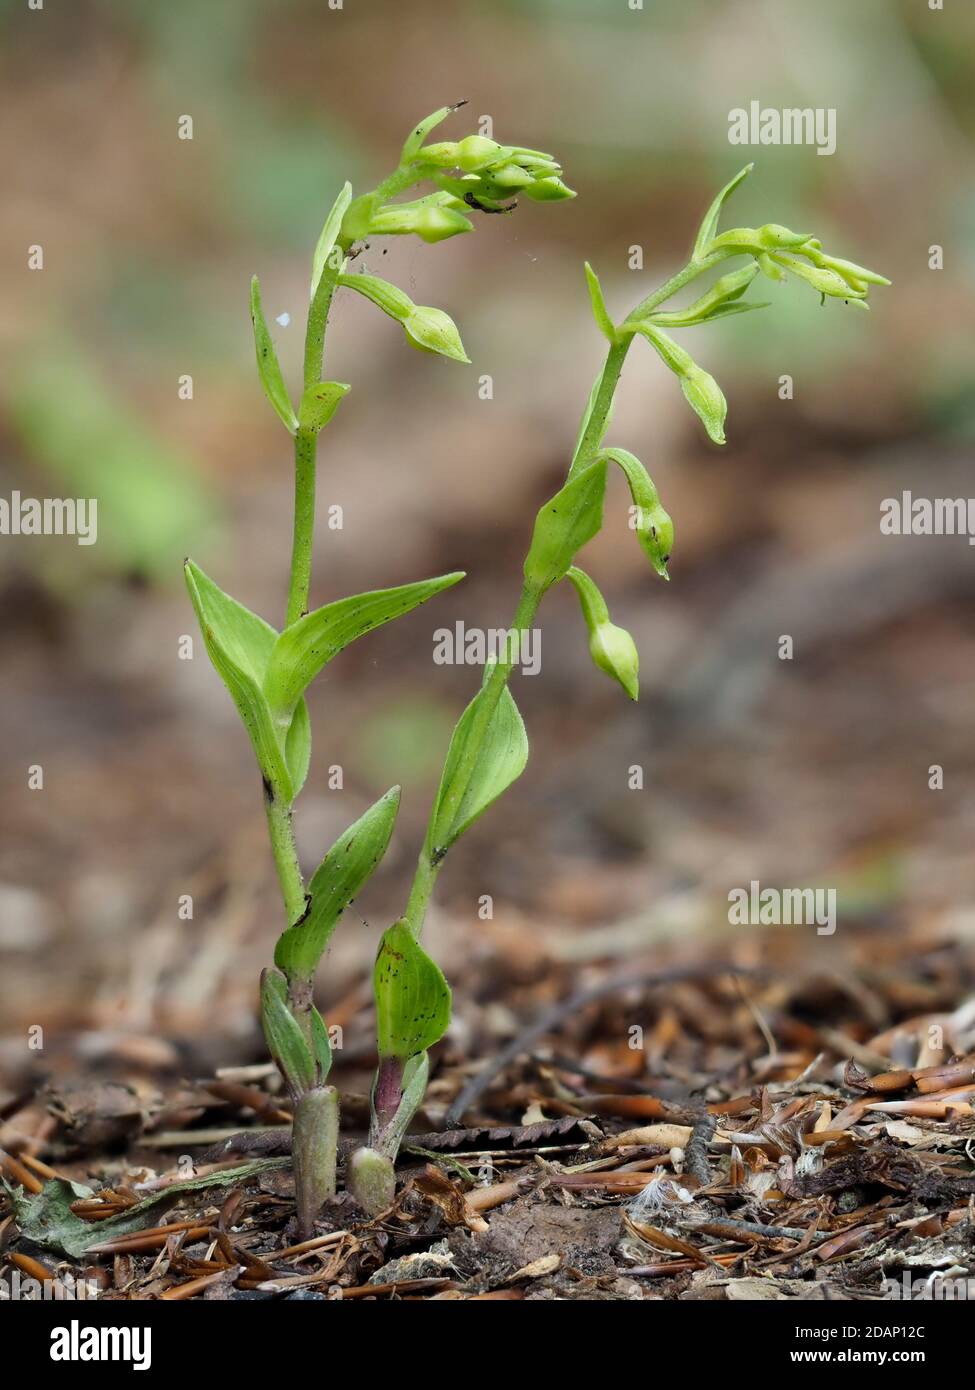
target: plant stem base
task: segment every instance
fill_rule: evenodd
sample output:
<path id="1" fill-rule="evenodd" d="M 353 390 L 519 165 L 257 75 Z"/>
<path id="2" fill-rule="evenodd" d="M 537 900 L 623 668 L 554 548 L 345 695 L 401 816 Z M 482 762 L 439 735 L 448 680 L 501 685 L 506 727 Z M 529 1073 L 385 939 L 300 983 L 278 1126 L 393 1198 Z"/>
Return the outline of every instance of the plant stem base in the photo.
<path id="1" fill-rule="evenodd" d="M 349 1166 L 348 1185 L 358 1204 L 370 1215 L 377 1215 L 392 1205 L 395 1195 L 396 1182 L 393 1161 L 373 1148 L 363 1147 L 356 1151 L 352 1157 Z"/>
<path id="2" fill-rule="evenodd" d="M 314 1233 L 315 1221 L 323 1204 L 336 1194 L 336 1162 L 339 1118 L 338 1095 L 335 1087 L 327 1086 L 307 1092 L 300 1097 L 295 1108 L 293 1124 L 292 1145 L 298 1224 L 301 1239 L 309 1239 Z"/>

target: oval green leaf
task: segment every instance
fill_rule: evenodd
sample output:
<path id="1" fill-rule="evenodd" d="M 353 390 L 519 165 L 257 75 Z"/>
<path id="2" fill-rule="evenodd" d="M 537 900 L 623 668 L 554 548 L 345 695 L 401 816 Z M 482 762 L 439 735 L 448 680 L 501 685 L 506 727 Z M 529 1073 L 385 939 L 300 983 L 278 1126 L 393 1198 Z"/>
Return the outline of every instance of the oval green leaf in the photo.
<path id="1" fill-rule="evenodd" d="M 580 472 L 542 506 L 537 515 L 531 545 L 523 567 L 526 580 L 542 592 L 564 576 L 578 551 L 601 529 L 607 467 L 605 459 L 598 458 Z"/>
<path id="2" fill-rule="evenodd" d="M 294 709 L 277 727 L 262 686 L 265 671 L 278 635 L 270 625 L 225 593 L 192 561 L 187 560 L 184 567 L 186 582 L 211 662 L 229 690 L 251 739 L 262 773 L 273 789 L 290 802 L 295 794 L 290 765 L 291 761 L 303 780 L 310 751 L 310 732 L 307 728 L 307 710 L 303 716 Z M 292 728 L 292 713 L 297 715 L 289 759 L 284 752 L 283 739 Z"/>
<path id="3" fill-rule="evenodd" d="M 374 971 L 374 988 L 377 1018 L 377 1044 L 380 1057 L 395 1057 L 406 1061 L 434 1045 L 445 1033 L 450 1021 L 451 992 L 440 969 L 415 940 L 405 922 L 399 921 L 386 931 L 381 942 Z"/>
<path id="4" fill-rule="evenodd" d="M 428 834 L 427 852 L 433 857 L 440 858 L 468 827 L 485 812 L 521 774 L 527 762 L 529 747 L 524 723 L 509 689 L 505 686 L 482 739 L 476 762 L 465 787 L 461 788 L 458 782 L 459 770 L 466 765 L 466 756 L 479 705 L 484 697 L 484 687 L 468 705 L 454 729 L 447 755 Z"/>
<path id="5" fill-rule="evenodd" d="M 315 1065 L 309 1048 L 287 1002 L 287 986 L 282 976 L 271 970 L 264 970 L 261 977 L 261 1019 L 266 1042 L 273 1058 L 280 1070 L 292 1095 L 297 1097 L 315 1086 Z"/>
<path id="6" fill-rule="evenodd" d="M 311 979 L 342 913 L 366 882 L 384 855 L 390 840 L 400 801 L 400 787 L 394 786 L 343 833 L 328 852 L 309 884 L 307 909 L 304 917 L 285 931 L 278 940 L 274 954 L 275 964 L 291 978 Z"/>
<path id="7" fill-rule="evenodd" d="M 341 401 L 351 388 L 348 384 L 328 381 L 322 381 L 308 388 L 303 394 L 299 410 L 299 424 L 303 428 L 319 432 L 328 424 Z"/>

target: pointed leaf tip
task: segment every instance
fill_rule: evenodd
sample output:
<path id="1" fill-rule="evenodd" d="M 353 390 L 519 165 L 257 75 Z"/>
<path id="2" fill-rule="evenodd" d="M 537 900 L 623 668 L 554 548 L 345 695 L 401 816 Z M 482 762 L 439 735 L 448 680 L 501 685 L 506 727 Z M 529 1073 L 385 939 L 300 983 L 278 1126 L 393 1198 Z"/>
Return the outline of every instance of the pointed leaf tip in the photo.
<path id="1" fill-rule="evenodd" d="M 372 591 L 342 599 L 307 614 L 289 627 L 278 637 L 269 656 L 264 676 L 263 688 L 275 716 L 282 721 L 289 719 L 302 693 L 325 665 L 354 640 L 423 604 L 464 577 L 464 572 L 454 572 L 445 576 L 383 590 Z"/>
<path id="2" fill-rule="evenodd" d="M 256 275 L 252 277 L 250 302 L 257 366 L 264 391 L 270 403 L 290 433 L 294 434 L 298 427 L 298 420 L 291 403 L 269 329 L 263 312 L 259 281 Z"/>
<path id="3" fill-rule="evenodd" d="M 618 336 L 616 328 L 606 306 L 599 279 L 589 262 L 585 261 L 584 267 L 592 308 L 593 315 L 596 323 L 600 330 L 611 344 L 615 344 Z"/>
<path id="4" fill-rule="evenodd" d="M 694 246 L 692 255 L 694 260 L 701 260 L 706 253 L 707 247 L 715 235 L 724 204 L 741 183 L 753 171 L 754 163 L 750 162 L 741 169 L 719 192 L 709 207 L 701 223 Z"/>

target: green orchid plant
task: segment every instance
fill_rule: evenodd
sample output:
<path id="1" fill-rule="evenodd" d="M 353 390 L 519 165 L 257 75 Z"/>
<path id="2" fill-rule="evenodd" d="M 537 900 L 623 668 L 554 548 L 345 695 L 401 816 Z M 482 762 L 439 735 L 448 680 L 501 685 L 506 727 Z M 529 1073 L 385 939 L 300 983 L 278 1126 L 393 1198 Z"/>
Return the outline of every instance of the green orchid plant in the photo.
<path id="1" fill-rule="evenodd" d="M 442 973 L 419 944 L 426 912 L 443 860 L 452 845 L 524 771 L 529 751 L 526 730 L 509 688 L 520 634 L 531 628 L 545 593 L 565 578 L 578 594 L 594 665 L 616 680 L 631 699 L 638 699 L 638 652 L 631 634 L 611 621 L 606 602 L 593 578 L 574 563 L 579 550 L 601 530 L 609 465 L 619 465 L 631 496 L 631 526 L 655 574 L 666 580 L 675 529 L 642 462 L 625 448 L 603 446 L 622 367 L 635 337 L 646 338 L 679 381 L 684 394 L 714 443 L 724 445 L 727 402 L 717 383 L 666 330 L 698 326 L 734 314 L 770 306 L 742 298 L 758 273 L 777 281 L 793 273 L 822 294 L 865 308 L 870 285 L 891 282 L 864 267 L 824 254 L 820 241 L 776 224 L 717 232 L 724 203 L 753 168 L 750 164 L 721 190 L 703 218 L 689 262 L 666 283 L 646 297 L 618 324 L 610 316 L 596 272 L 584 265 L 594 320 L 608 343 L 604 365 L 590 393 L 564 486 L 539 508 L 523 570 L 523 584 L 505 656 L 486 665 L 481 688 L 465 710 L 453 732 L 404 915 L 382 938 L 374 975 L 379 1063 L 374 1086 L 369 1143 L 351 1156 L 350 1183 L 362 1207 L 377 1213 L 394 1200 L 394 1159 L 427 1087 L 428 1049 L 444 1035 L 450 1018 L 450 992 Z M 673 296 L 725 261 L 745 256 L 747 264 L 720 276 L 698 299 L 683 309 L 662 309 Z"/>
<path id="2" fill-rule="evenodd" d="M 284 904 L 285 928 L 274 949 L 274 967 L 263 972 L 260 991 L 262 1027 L 293 1104 L 293 1149 L 299 1229 L 308 1236 L 320 1207 L 335 1192 L 339 1100 L 328 1080 L 332 1059 L 329 1033 L 313 1001 L 314 975 L 342 913 L 366 882 L 387 850 L 399 804 L 400 787 L 393 787 L 338 839 L 306 885 L 297 855 L 291 815 L 311 762 L 311 732 L 305 692 L 318 673 L 351 642 L 435 597 L 464 577 L 460 572 L 348 597 L 309 611 L 318 440 L 351 387 L 322 377 L 326 329 L 335 294 L 349 290 L 365 297 L 402 326 L 409 346 L 458 361 L 468 362 L 456 325 L 442 309 L 415 305 L 403 291 L 376 276 L 348 271 L 356 255 L 377 237 L 414 235 L 431 244 L 474 229 L 470 214 L 511 211 L 520 194 L 537 201 L 557 201 L 575 196 L 561 181 L 559 166 L 548 154 L 471 135 L 457 142 L 425 143 L 431 131 L 458 107 L 444 107 L 413 128 L 395 170 L 372 191 L 355 198 L 347 182 L 330 209 L 314 252 L 301 395 L 296 409 L 286 385 L 263 310 L 258 279 L 252 281 L 250 304 L 258 371 L 267 398 L 294 441 L 295 501 L 290 577 L 284 626 L 280 632 L 228 595 L 190 559 L 185 564 L 186 581 L 210 659 L 230 692 L 253 745 L 262 780 L 270 842 Z M 426 182 L 436 190 L 410 202 L 400 196 Z"/>
<path id="3" fill-rule="evenodd" d="M 337 839 L 307 883 L 298 862 L 292 811 L 310 768 L 311 732 L 305 693 L 319 672 L 353 640 L 432 599 L 464 577 L 458 572 L 345 598 L 309 611 L 318 437 L 332 419 L 350 386 L 323 377 L 325 338 L 331 305 L 340 291 L 357 292 L 402 325 L 408 345 L 461 362 L 469 361 L 454 321 L 440 309 L 416 305 L 402 290 L 377 276 L 348 269 L 363 247 L 379 236 L 416 235 L 429 244 L 473 230 L 472 213 L 510 213 L 521 196 L 544 203 L 573 197 L 551 155 L 472 134 L 456 142 L 428 143 L 428 135 L 458 107 L 443 107 L 411 130 L 395 170 L 372 191 L 355 198 L 346 183 L 328 214 L 314 254 L 301 395 L 295 410 L 264 315 L 258 281 L 252 283 L 251 308 L 258 369 L 266 396 L 295 442 L 295 502 L 290 579 L 284 626 L 279 632 L 220 589 L 196 564 L 186 561 L 186 580 L 210 659 L 229 690 L 251 740 L 262 778 L 269 837 L 284 905 L 285 925 L 260 988 L 262 1028 L 293 1105 L 293 1155 L 299 1232 L 308 1237 L 322 1206 L 336 1191 L 338 1096 L 328 1081 L 332 1060 L 329 1032 L 313 1001 L 315 974 L 341 916 L 385 855 L 396 819 L 401 789 L 391 788 Z M 890 283 L 865 268 L 825 255 L 819 242 L 777 225 L 716 231 L 722 207 L 751 165 L 722 190 L 705 216 L 689 263 L 616 325 L 608 312 L 597 276 L 585 266 L 595 321 L 608 342 L 605 364 L 590 394 L 565 484 L 538 512 L 524 567 L 523 587 L 506 649 L 486 664 L 481 686 L 453 730 L 404 915 L 381 938 L 374 973 L 378 1060 L 368 1141 L 349 1160 L 348 1184 L 362 1208 L 377 1214 L 395 1198 L 395 1157 L 426 1092 L 430 1049 L 443 1037 L 450 1020 L 450 990 L 440 969 L 419 943 L 426 912 L 442 863 L 451 846 L 522 773 L 528 758 L 527 735 L 509 688 L 519 635 L 532 627 L 545 592 L 566 578 L 578 594 L 594 663 L 637 699 L 638 655 L 631 635 L 613 623 L 596 582 L 574 563 L 578 552 L 601 528 L 609 464 L 620 466 L 632 496 L 631 525 L 655 573 L 666 579 L 674 528 L 642 463 L 626 449 L 603 446 L 623 362 L 635 336 L 645 337 L 675 376 L 713 441 L 723 444 L 726 403 L 718 385 L 667 333 L 761 306 L 742 300 L 757 273 L 777 281 L 792 273 L 826 296 L 865 306 L 869 285 Z M 671 297 L 722 262 L 744 256 L 746 266 L 721 277 L 687 309 L 662 310 Z M 407 202 L 400 197 L 424 183 L 436 190 Z"/>

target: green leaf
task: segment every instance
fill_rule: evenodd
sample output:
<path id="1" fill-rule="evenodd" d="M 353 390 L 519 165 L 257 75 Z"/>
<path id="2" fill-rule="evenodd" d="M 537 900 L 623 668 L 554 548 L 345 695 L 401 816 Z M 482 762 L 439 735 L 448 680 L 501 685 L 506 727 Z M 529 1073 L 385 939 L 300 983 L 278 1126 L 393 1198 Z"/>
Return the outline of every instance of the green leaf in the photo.
<path id="1" fill-rule="evenodd" d="M 352 188 L 350 183 L 346 182 L 336 199 L 326 219 L 313 256 L 311 294 L 313 299 L 317 289 L 325 266 L 338 238 L 343 218 L 349 206 L 352 196 Z"/>
<path id="2" fill-rule="evenodd" d="M 332 1063 L 332 1050 L 328 1030 L 318 1010 L 312 1005 L 311 1010 L 311 1040 L 317 1072 L 316 1083 L 319 1087 L 325 1085 Z"/>
<path id="3" fill-rule="evenodd" d="M 595 322 L 610 343 L 614 345 L 617 341 L 617 331 L 606 307 L 598 277 L 589 263 L 585 261 L 585 271 Z"/>
<path id="4" fill-rule="evenodd" d="M 708 245 L 715 235 L 723 206 L 727 200 L 754 168 L 754 163 L 749 163 L 731 180 L 723 187 L 711 204 L 700 226 L 692 254 L 694 260 L 703 259 L 706 254 Z"/>
<path id="5" fill-rule="evenodd" d="M 261 1018 L 265 1039 L 272 1056 L 287 1084 L 292 1096 L 297 1097 L 315 1087 L 315 1065 L 307 1042 L 289 1006 L 287 998 L 287 985 L 285 979 L 275 971 L 264 970 L 261 977 Z"/>
<path id="6" fill-rule="evenodd" d="M 174 1204 L 183 1194 L 241 1184 L 266 1171 L 289 1166 L 293 1160 L 289 1156 L 259 1159 L 201 1176 L 170 1183 L 163 1189 L 126 1208 L 121 1214 L 98 1221 L 87 1220 L 75 1214 L 70 1207 L 81 1197 L 93 1197 L 92 1189 L 63 1179 L 56 1179 L 45 1183 L 40 1193 L 30 1194 L 3 1179 L 3 1186 L 11 1202 L 20 1233 L 28 1241 L 77 1259 L 91 1249 L 125 1235 L 133 1234 L 158 1221 L 160 1214 Z"/>
<path id="7" fill-rule="evenodd" d="M 627 480 L 636 513 L 636 532 L 638 540 L 658 575 L 669 580 L 667 562 L 673 549 L 674 531 L 673 521 L 660 502 L 657 489 L 642 462 L 627 450 L 613 447 L 602 450 L 602 456 L 618 464 Z"/>
<path id="8" fill-rule="evenodd" d="M 445 1033 L 450 1021 L 451 992 L 440 969 L 416 941 L 404 921 L 398 921 L 383 934 L 373 975 L 377 1018 L 377 1043 L 380 1057 L 396 1057 L 406 1061 L 434 1045 Z"/>
<path id="9" fill-rule="evenodd" d="M 285 757 L 291 782 L 292 798 L 297 797 L 305 782 L 310 764 L 311 746 L 311 733 L 310 720 L 306 701 L 302 698 L 297 705 L 288 730 L 285 742 Z"/>
<path id="10" fill-rule="evenodd" d="M 291 978 L 311 979 L 342 913 L 367 881 L 385 853 L 390 840 L 400 801 L 400 787 L 394 786 L 343 833 L 328 852 L 309 884 L 309 905 L 304 917 L 285 931 L 278 940 L 274 955 L 275 964 Z"/>
<path id="11" fill-rule="evenodd" d="M 298 426 L 298 421 L 290 401 L 269 329 L 263 314 L 258 276 L 254 275 L 251 284 L 251 312 L 258 369 L 266 396 L 290 433 L 294 434 Z"/>
<path id="12" fill-rule="evenodd" d="M 709 311 L 705 317 L 693 320 L 693 324 L 708 323 L 733 315 L 771 307 L 771 301 L 729 303 L 719 304 Z M 693 326 L 679 311 L 672 314 L 654 314 L 651 322 L 669 327 Z"/>
<path id="13" fill-rule="evenodd" d="M 341 401 L 351 388 L 348 384 L 336 382 L 322 381 L 307 389 L 302 396 L 298 417 L 301 427 L 319 432 L 328 424 Z"/>
<path id="14" fill-rule="evenodd" d="M 309 613 L 287 628 L 276 640 L 268 662 L 264 682 L 264 691 L 277 720 L 286 725 L 299 698 L 321 669 L 356 638 L 410 611 L 464 578 L 462 571 L 386 590 L 371 591 L 340 600 Z"/>
<path id="15" fill-rule="evenodd" d="M 525 579 L 543 591 L 564 577 L 577 552 L 601 529 L 606 478 L 606 460 L 598 458 L 563 486 L 561 490 L 546 502 L 537 514 L 531 545 L 524 566 Z"/>
<path id="16" fill-rule="evenodd" d="M 263 775 L 283 800 L 290 802 L 294 795 L 294 784 L 289 766 L 292 759 L 296 771 L 306 772 L 310 735 L 306 728 L 307 713 L 297 715 L 297 727 L 291 735 L 293 708 L 277 726 L 272 716 L 271 708 L 262 688 L 265 670 L 278 637 L 273 628 L 221 590 L 197 565 L 187 559 L 183 571 L 210 660 L 230 692 L 250 737 Z M 291 759 L 286 759 L 282 744 L 285 734 L 291 739 Z"/>
<path id="17" fill-rule="evenodd" d="M 505 686 L 482 739 L 476 762 L 465 789 L 455 806 L 451 793 L 460 769 L 466 767 L 472 729 L 484 691 L 483 687 L 466 708 L 453 731 L 430 824 L 427 849 L 431 855 L 441 857 L 456 840 L 521 774 L 527 762 L 529 747 L 524 723 L 509 689 Z M 490 664 L 485 670 L 485 681 L 491 670 Z"/>
<path id="18" fill-rule="evenodd" d="M 576 476 L 581 470 L 580 450 L 591 419 L 602 380 L 601 375 L 595 382 L 591 390 L 581 421 L 573 455 L 573 462 L 569 474 L 570 479 Z M 612 400 L 603 423 L 599 438 L 594 441 L 592 452 L 594 456 L 598 450 L 612 420 L 613 408 Z"/>

